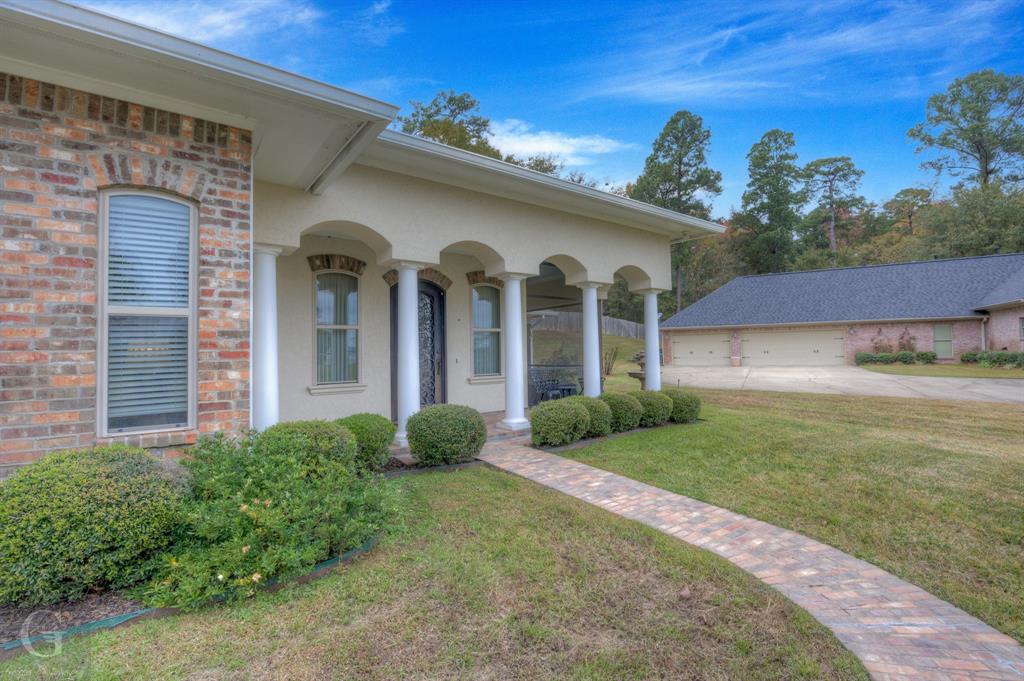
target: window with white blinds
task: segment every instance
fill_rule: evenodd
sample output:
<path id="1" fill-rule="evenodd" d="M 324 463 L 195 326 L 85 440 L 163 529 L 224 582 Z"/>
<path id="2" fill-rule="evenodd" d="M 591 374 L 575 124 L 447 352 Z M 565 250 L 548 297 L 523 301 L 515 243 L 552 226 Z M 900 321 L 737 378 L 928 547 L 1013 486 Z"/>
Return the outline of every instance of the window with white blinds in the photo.
<path id="1" fill-rule="evenodd" d="M 316 384 L 328 384 L 358 381 L 358 278 L 349 274 L 338 272 L 324 272 L 316 275 L 315 306 L 316 362 Z"/>
<path id="2" fill-rule="evenodd" d="M 189 427 L 193 420 L 193 372 L 194 272 L 195 209 L 182 201 L 149 194 L 124 192 L 104 194 L 103 287 L 101 412 L 101 435 Z"/>
<path id="3" fill-rule="evenodd" d="M 500 292 L 497 288 L 487 285 L 480 285 L 472 288 L 473 372 L 474 376 L 500 375 L 501 371 L 501 325 Z"/>

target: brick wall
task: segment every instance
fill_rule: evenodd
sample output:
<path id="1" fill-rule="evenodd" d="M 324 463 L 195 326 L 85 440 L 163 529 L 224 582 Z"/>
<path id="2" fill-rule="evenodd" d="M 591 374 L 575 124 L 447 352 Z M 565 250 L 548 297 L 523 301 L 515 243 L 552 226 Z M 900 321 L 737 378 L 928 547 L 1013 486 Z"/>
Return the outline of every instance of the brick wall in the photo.
<path id="1" fill-rule="evenodd" d="M 1021 320 L 1024 316 L 1024 305 L 1002 309 L 991 311 L 987 331 L 988 349 L 995 350 L 1024 351 L 1024 340 L 1021 336 Z"/>
<path id="2" fill-rule="evenodd" d="M 118 437 L 113 440 L 164 450 L 193 443 L 198 433 L 237 431 L 249 425 L 249 280 L 251 136 L 249 131 L 6 74 L 0 74 L 0 280 L 0 476 L 11 467 L 28 462 L 49 451 L 96 443 L 97 204 L 100 189 L 130 186 L 168 191 L 196 202 L 199 207 L 197 430 Z"/>
<path id="3" fill-rule="evenodd" d="M 898 350 L 898 341 L 901 335 L 905 333 L 914 338 L 914 345 L 917 351 L 932 351 L 934 346 L 934 327 L 936 322 L 915 323 L 863 324 L 849 327 L 846 336 L 846 358 L 848 363 L 853 363 L 856 352 L 874 352 L 874 339 L 878 337 L 889 343 L 894 350 Z M 958 361 L 961 353 L 981 350 L 981 321 L 979 320 L 952 321 L 953 341 L 953 359 L 943 361 Z"/>

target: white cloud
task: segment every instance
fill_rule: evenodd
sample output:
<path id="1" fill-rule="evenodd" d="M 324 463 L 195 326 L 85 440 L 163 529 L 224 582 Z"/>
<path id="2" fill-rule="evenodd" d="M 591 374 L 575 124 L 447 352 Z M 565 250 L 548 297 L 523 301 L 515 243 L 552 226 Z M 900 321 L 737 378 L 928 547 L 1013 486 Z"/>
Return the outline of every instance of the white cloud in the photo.
<path id="1" fill-rule="evenodd" d="M 310 0 L 153 0 L 78 0 L 81 4 L 135 23 L 200 42 L 228 44 L 233 47 L 239 42 L 257 39 L 286 39 L 304 35 L 320 29 L 327 29 L 351 42 L 354 36 L 364 43 L 379 47 L 387 44 L 391 38 L 404 31 L 403 25 L 389 13 L 390 0 L 376 0 L 361 10 L 328 14 Z"/>
<path id="2" fill-rule="evenodd" d="M 661 12 L 649 11 L 626 22 L 616 44 L 625 46 L 584 67 L 590 75 L 580 97 L 612 97 L 667 103 L 838 98 L 877 99 L 920 95 L 934 89 L 933 74 L 952 71 L 960 74 L 981 65 L 1005 43 L 1020 40 L 1021 24 L 1009 16 L 1015 0 L 951 0 L 942 4 L 917 0 L 839 0 L 811 3 L 800 0 L 768 0 L 756 3 L 715 1 L 711 4 L 695 4 L 682 13 L 675 5 Z"/>
<path id="3" fill-rule="evenodd" d="M 504 153 L 522 157 L 544 154 L 553 154 L 559 157 L 569 166 L 585 166 L 595 162 L 590 156 L 608 154 L 632 148 L 632 145 L 600 135 L 572 135 L 560 132 L 543 130 L 534 130 L 532 125 L 516 118 L 492 122 L 492 130 L 491 143 Z"/>
<path id="4" fill-rule="evenodd" d="M 81 0 L 82 4 L 102 12 L 142 25 L 200 42 L 214 42 L 243 37 L 252 37 L 296 27 L 309 27 L 322 18 L 323 14 L 312 4 L 298 0 L 220 0 L 214 3 L 197 0 L 163 0 L 156 2 L 145 0 Z"/>

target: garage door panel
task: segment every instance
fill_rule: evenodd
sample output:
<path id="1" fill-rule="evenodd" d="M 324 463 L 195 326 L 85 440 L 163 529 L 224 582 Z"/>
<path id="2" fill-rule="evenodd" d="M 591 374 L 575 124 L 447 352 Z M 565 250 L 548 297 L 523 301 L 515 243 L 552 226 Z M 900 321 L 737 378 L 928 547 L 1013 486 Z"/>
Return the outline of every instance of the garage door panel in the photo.
<path id="1" fill-rule="evenodd" d="M 844 337 L 841 330 L 810 330 L 781 332 L 765 331 L 753 331 L 742 334 L 743 364 L 749 366 L 824 366 L 845 364 Z"/>
<path id="2" fill-rule="evenodd" d="M 671 344 L 672 353 L 671 364 L 679 366 L 730 366 L 730 333 L 709 333 L 707 334 L 676 334 L 672 337 Z"/>

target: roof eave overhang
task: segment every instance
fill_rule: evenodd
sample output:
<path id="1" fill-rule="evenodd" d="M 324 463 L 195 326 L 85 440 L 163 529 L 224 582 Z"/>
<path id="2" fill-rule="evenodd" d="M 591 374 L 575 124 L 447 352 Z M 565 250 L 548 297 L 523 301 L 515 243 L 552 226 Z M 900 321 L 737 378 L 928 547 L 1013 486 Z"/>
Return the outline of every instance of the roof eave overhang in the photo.
<path id="1" fill-rule="evenodd" d="M 0 22 L 42 39 L 33 42 L 39 49 L 19 49 L 5 54 L 0 44 L 0 69 L 73 88 L 252 130 L 255 151 L 271 136 L 308 134 L 308 112 L 315 112 L 324 128 L 321 135 L 295 153 L 294 164 L 302 168 L 284 181 L 279 177 L 270 180 L 314 192 L 344 171 L 397 114 L 396 106 L 161 32 L 142 27 L 102 13 L 52 0 L 0 0 Z M 52 41 L 73 46 L 77 54 L 89 54 L 92 61 L 129 61 L 136 67 L 135 82 L 121 81 L 96 69 L 83 73 L 73 59 L 58 60 L 48 46 Z M 213 104 L 200 87 L 184 85 L 176 89 L 149 90 L 137 81 L 147 68 L 194 78 L 215 89 L 217 102 Z M 267 121 L 259 102 L 275 107 L 277 120 Z M 288 112 L 294 111 L 294 130 L 287 130 Z M 274 147 L 287 149 L 288 145 L 278 144 Z"/>
<path id="2" fill-rule="evenodd" d="M 955 321 L 981 321 L 987 317 L 979 313 L 978 315 L 899 318 L 846 320 L 834 320 L 798 322 L 753 323 L 743 324 L 725 324 L 692 326 L 669 326 L 663 323 L 660 328 L 664 331 L 674 330 L 678 331 L 751 328 L 770 328 L 808 326 L 827 326 L 861 324 L 890 323 L 932 322 Z"/>
<path id="3" fill-rule="evenodd" d="M 982 308 L 977 308 L 975 309 L 981 313 L 988 311 L 1004 309 L 1024 305 L 1024 299 L 1017 299 L 991 305 L 988 305 Z"/>
<path id="4" fill-rule="evenodd" d="M 726 229 L 718 223 L 678 213 L 567 181 L 554 176 L 529 170 L 516 165 L 392 130 L 386 130 L 377 137 L 358 160 L 360 164 L 503 197 L 657 233 L 673 239 L 722 233 Z"/>

